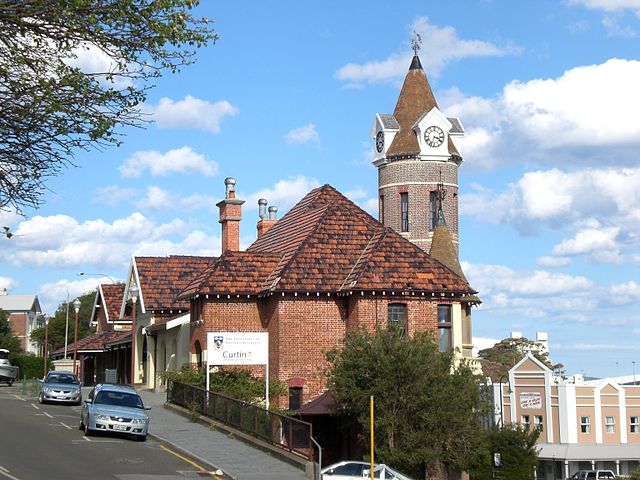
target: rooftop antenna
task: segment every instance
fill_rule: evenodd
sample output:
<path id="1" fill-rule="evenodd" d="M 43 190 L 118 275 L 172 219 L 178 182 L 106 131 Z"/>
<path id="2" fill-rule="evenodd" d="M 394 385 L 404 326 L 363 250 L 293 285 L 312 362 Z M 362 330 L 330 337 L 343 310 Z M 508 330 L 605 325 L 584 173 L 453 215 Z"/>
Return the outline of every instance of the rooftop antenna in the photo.
<path id="1" fill-rule="evenodd" d="M 413 36 L 411 39 L 411 46 L 414 52 L 414 55 L 417 56 L 419 51 L 421 47 L 422 41 L 420 34 L 418 33 L 414 30 L 413 32 Z"/>

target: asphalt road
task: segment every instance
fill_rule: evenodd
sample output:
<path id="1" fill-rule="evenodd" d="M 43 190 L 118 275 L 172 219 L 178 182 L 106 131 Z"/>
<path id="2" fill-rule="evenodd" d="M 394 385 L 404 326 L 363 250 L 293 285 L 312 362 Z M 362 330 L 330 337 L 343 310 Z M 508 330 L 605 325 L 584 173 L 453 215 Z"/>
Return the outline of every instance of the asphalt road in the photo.
<path id="1" fill-rule="evenodd" d="M 54 404 L 40 405 L 36 399 L 22 395 L 20 386 L 7 387 L 4 383 L 0 387 L 0 480 L 68 480 L 83 479 L 100 480 L 104 479 L 137 480 L 182 480 L 186 478 L 203 478 L 201 465 L 149 437 L 146 442 L 138 442 L 127 437 L 116 437 L 96 434 L 87 438 L 79 428 L 80 407 Z"/>

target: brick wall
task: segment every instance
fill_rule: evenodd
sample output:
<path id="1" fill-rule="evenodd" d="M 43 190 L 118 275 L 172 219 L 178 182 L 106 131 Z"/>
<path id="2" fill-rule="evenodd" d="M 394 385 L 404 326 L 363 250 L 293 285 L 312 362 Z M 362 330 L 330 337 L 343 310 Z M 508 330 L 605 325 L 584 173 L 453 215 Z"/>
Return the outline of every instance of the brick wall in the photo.
<path id="1" fill-rule="evenodd" d="M 209 299 L 203 306 L 203 324 L 199 326 L 192 325 L 191 353 L 195 353 L 194 343 L 197 339 L 206 350 L 206 332 L 218 331 L 269 332 L 270 377 L 286 384 L 291 379 L 303 379 L 303 403 L 309 401 L 321 394 L 326 387 L 326 367 L 325 352 L 333 348 L 342 346 L 345 334 L 349 329 L 364 328 L 372 332 L 377 328 L 384 328 L 387 324 L 388 303 L 407 303 L 408 333 L 430 331 L 435 333 L 437 328 L 437 304 L 444 302 L 429 297 L 402 295 L 378 295 L 374 296 L 324 297 L 284 296 L 275 295 L 264 299 Z M 254 375 L 263 377 L 265 373 L 263 366 L 246 366 Z M 288 408 L 288 396 L 283 396 L 272 403 L 283 408 Z"/>
<path id="2" fill-rule="evenodd" d="M 21 348 L 26 351 L 28 348 L 27 327 L 27 323 L 28 317 L 26 313 L 12 313 L 9 317 L 9 322 L 12 330 L 15 336 L 20 340 Z"/>
<path id="3" fill-rule="evenodd" d="M 452 162 L 437 162 L 413 160 L 397 160 L 381 166 L 378 171 L 379 196 L 384 196 L 384 212 L 378 216 L 384 219 L 384 224 L 401 233 L 401 217 L 400 192 L 407 192 L 409 200 L 409 232 L 403 233 L 403 236 L 428 252 L 431 244 L 431 233 L 429 229 L 430 203 L 430 192 L 437 190 L 437 184 L 442 180 L 446 194 L 443 206 L 444 215 L 456 248 L 458 244 L 458 166 Z"/>

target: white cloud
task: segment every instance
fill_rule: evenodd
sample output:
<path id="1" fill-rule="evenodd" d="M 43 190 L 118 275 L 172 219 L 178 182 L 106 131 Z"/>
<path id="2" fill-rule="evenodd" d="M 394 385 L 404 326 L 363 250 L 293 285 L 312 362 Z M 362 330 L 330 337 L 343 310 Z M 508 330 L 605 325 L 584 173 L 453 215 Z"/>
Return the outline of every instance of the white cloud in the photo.
<path id="1" fill-rule="evenodd" d="M 136 201 L 136 206 L 141 209 L 159 209 L 163 210 L 170 209 L 175 205 L 175 203 L 168 191 L 162 189 L 156 186 L 149 186 L 147 190 L 145 198 L 137 202 Z"/>
<path id="2" fill-rule="evenodd" d="M 73 57 L 66 59 L 65 62 L 69 65 L 80 69 L 83 73 L 96 75 L 99 80 L 110 88 L 123 89 L 133 85 L 133 80 L 125 75 L 109 78 L 109 74 L 121 73 L 125 73 L 128 66 L 123 62 L 119 63 L 95 45 L 90 43 L 84 42 L 72 50 Z"/>
<path id="3" fill-rule="evenodd" d="M 459 94 L 450 94 L 451 104 L 444 109 L 448 115 L 454 115 L 462 118 L 467 131 L 464 153 L 467 168 L 485 170 L 490 170 L 516 162 L 523 164 L 561 165 L 565 168 L 572 165 L 590 165 L 595 167 L 635 165 L 640 144 L 640 124 L 633 114 L 640 109 L 640 96 L 630 94 L 640 82 L 640 60 L 611 59 L 602 64 L 574 68 L 555 79 L 538 79 L 525 82 L 514 81 L 505 86 L 500 95 L 493 99 L 461 98 Z"/>
<path id="4" fill-rule="evenodd" d="M 125 188 L 115 185 L 99 188 L 98 188 L 92 200 L 95 203 L 104 204 L 110 206 L 115 206 L 122 202 L 131 198 L 135 193 L 135 189 Z"/>
<path id="5" fill-rule="evenodd" d="M 568 0 L 569 4 L 577 5 L 581 5 L 587 8 L 595 10 L 602 10 L 608 12 L 616 12 L 626 10 L 632 10 L 640 12 L 640 0 Z"/>
<path id="6" fill-rule="evenodd" d="M 612 285 L 609 289 L 611 296 L 611 303 L 618 305 L 622 305 L 632 303 L 638 303 L 640 300 L 640 285 L 634 281 L 626 282 L 628 283 Z"/>
<path id="7" fill-rule="evenodd" d="M 307 177 L 300 175 L 301 176 L 292 177 L 278 181 L 272 188 L 267 188 L 259 190 L 255 192 L 240 196 L 247 199 L 245 206 L 248 211 L 257 210 L 258 206 L 257 203 L 258 199 L 263 198 L 267 199 L 269 206 L 274 206 L 278 207 L 279 217 L 283 215 L 296 203 L 300 200 L 311 190 L 320 186 L 320 184 L 316 179 Z"/>
<path id="8" fill-rule="evenodd" d="M 619 228 L 613 227 L 607 228 L 592 228 L 579 231 L 573 238 L 564 240 L 553 248 L 553 254 L 567 256 L 585 254 L 603 250 L 612 250 L 617 248 L 616 238 L 619 233 Z"/>
<path id="9" fill-rule="evenodd" d="M 620 20 L 617 15 L 605 15 L 602 20 L 602 24 L 605 28 L 607 30 L 608 36 L 613 37 L 629 38 L 633 38 L 637 36 L 637 32 L 628 26 L 621 25 Z"/>
<path id="10" fill-rule="evenodd" d="M 0 290 L 6 289 L 10 292 L 19 285 L 18 284 L 17 281 L 9 277 L 4 276 L 0 276 Z"/>
<path id="11" fill-rule="evenodd" d="M 571 261 L 570 258 L 564 257 L 558 257 L 544 256 L 537 259 L 537 264 L 542 267 L 551 268 L 563 267 L 569 265 Z"/>
<path id="12" fill-rule="evenodd" d="M 310 123 L 302 127 L 297 128 L 290 131 L 285 134 L 285 139 L 288 144 L 298 144 L 313 143 L 318 144 L 320 140 L 319 135 L 314 124 Z"/>
<path id="13" fill-rule="evenodd" d="M 216 204 L 219 200 L 207 195 L 199 194 L 193 194 L 186 197 L 182 197 L 169 191 L 156 186 L 148 186 L 145 197 L 135 202 L 135 206 L 142 210 L 160 210 L 167 211 L 171 210 L 186 211 L 192 212 L 201 209 L 214 210 Z"/>
<path id="14" fill-rule="evenodd" d="M 218 162 L 206 160 L 204 156 L 196 152 L 191 147 L 185 146 L 178 149 L 170 150 L 165 153 L 154 151 L 144 151 L 136 152 L 123 163 L 119 169 L 123 177 L 132 178 L 139 178 L 147 169 L 152 176 L 165 176 L 176 173 L 196 175 L 214 176 L 218 174 Z"/>
<path id="15" fill-rule="evenodd" d="M 170 254 L 193 255 L 212 255 L 219 252 L 219 238 L 210 237 L 201 231 L 190 228 L 183 220 L 175 219 L 167 223 L 159 224 L 139 213 L 134 213 L 127 217 L 115 220 L 111 224 L 100 219 L 80 222 L 66 215 L 38 216 L 20 223 L 17 229 L 22 236 L 8 248 L 0 249 L 0 262 L 23 268 L 32 267 L 67 268 L 103 271 L 110 268 L 126 269 L 132 254 L 143 255 L 163 255 Z"/>
<path id="16" fill-rule="evenodd" d="M 216 134 L 220 132 L 220 123 L 225 117 L 237 115 L 239 111 L 226 100 L 213 103 L 188 95 L 182 100 L 175 101 L 166 97 L 162 98 L 157 105 L 150 105 L 147 109 L 151 113 L 159 128 L 196 128 Z"/>
<path id="17" fill-rule="evenodd" d="M 441 27 L 430 24 L 427 17 L 417 17 L 409 29 L 410 33 L 414 31 L 420 34 L 427 53 L 421 56 L 423 66 L 430 75 L 437 76 L 444 67 L 449 63 L 467 58 L 490 56 L 502 56 L 520 51 L 510 46 L 500 47 L 488 42 L 477 40 L 465 40 L 459 38 L 454 28 L 450 27 Z M 346 83 L 347 88 L 360 88 L 363 84 L 390 83 L 396 83 L 404 77 L 410 64 L 412 53 L 408 47 L 401 53 L 394 53 L 385 59 L 372 61 L 362 64 L 350 63 L 342 67 L 334 74 L 335 78 Z"/>
<path id="18" fill-rule="evenodd" d="M 621 255 L 622 250 L 629 250 L 629 255 L 637 255 L 636 249 L 640 246 L 640 192 L 637 186 L 640 182 L 640 168 L 610 168 L 596 169 L 587 168 L 574 172 L 565 172 L 555 169 L 525 173 L 520 179 L 509 185 L 505 191 L 496 193 L 477 185 L 471 185 L 470 193 L 461 195 L 460 200 L 461 215 L 469 215 L 487 222 L 509 224 L 525 235 L 533 233 L 542 226 L 573 231 L 573 236 L 564 240 L 553 249 L 553 256 L 588 255 L 595 261 L 617 263 L 625 260 Z"/>

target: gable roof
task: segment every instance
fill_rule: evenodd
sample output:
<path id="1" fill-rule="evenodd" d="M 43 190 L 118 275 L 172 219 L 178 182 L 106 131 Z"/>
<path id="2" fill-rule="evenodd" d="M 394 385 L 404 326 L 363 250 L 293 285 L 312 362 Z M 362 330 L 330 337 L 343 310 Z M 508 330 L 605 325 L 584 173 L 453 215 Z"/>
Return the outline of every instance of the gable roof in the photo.
<path id="1" fill-rule="evenodd" d="M 7 312 L 27 312 L 32 311 L 36 313 L 40 313 L 41 309 L 37 295 L 16 295 L 2 294 L 0 297 L 0 309 L 1 309 Z"/>
<path id="2" fill-rule="evenodd" d="M 101 302 L 101 306 L 105 312 L 105 316 L 107 323 L 119 320 L 120 308 L 125 288 L 124 284 L 103 284 L 98 286 L 98 293 L 99 297 L 95 300 Z"/>
<path id="3" fill-rule="evenodd" d="M 77 341 L 77 352 L 82 353 L 104 351 L 108 343 L 121 340 L 128 340 L 130 343 L 131 331 L 129 330 L 119 330 L 117 331 L 106 331 L 93 334 Z M 64 355 L 64 347 L 61 347 L 50 354 L 54 357 Z M 75 343 L 67 344 L 67 352 L 73 352 Z"/>
<path id="4" fill-rule="evenodd" d="M 470 295 L 475 293 L 464 279 L 391 229 L 384 226 L 330 185 L 325 185 L 311 191 L 268 231 L 244 252 L 226 252 L 180 294 L 180 298 L 185 299 L 201 294 L 215 294 L 263 295 L 274 292 L 347 292 L 355 290 L 375 290 L 408 289 L 430 292 L 445 292 L 460 295 Z"/>
<path id="5" fill-rule="evenodd" d="M 133 258 L 133 267 L 136 272 L 141 299 L 144 299 L 144 307 L 145 311 L 175 310 L 179 311 L 190 310 L 189 302 L 176 299 L 177 294 L 183 290 L 187 285 L 214 261 L 216 257 L 192 256 L 182 256 L 173 255 L 164 257 L 153 257 L 137 256 Z"/>

